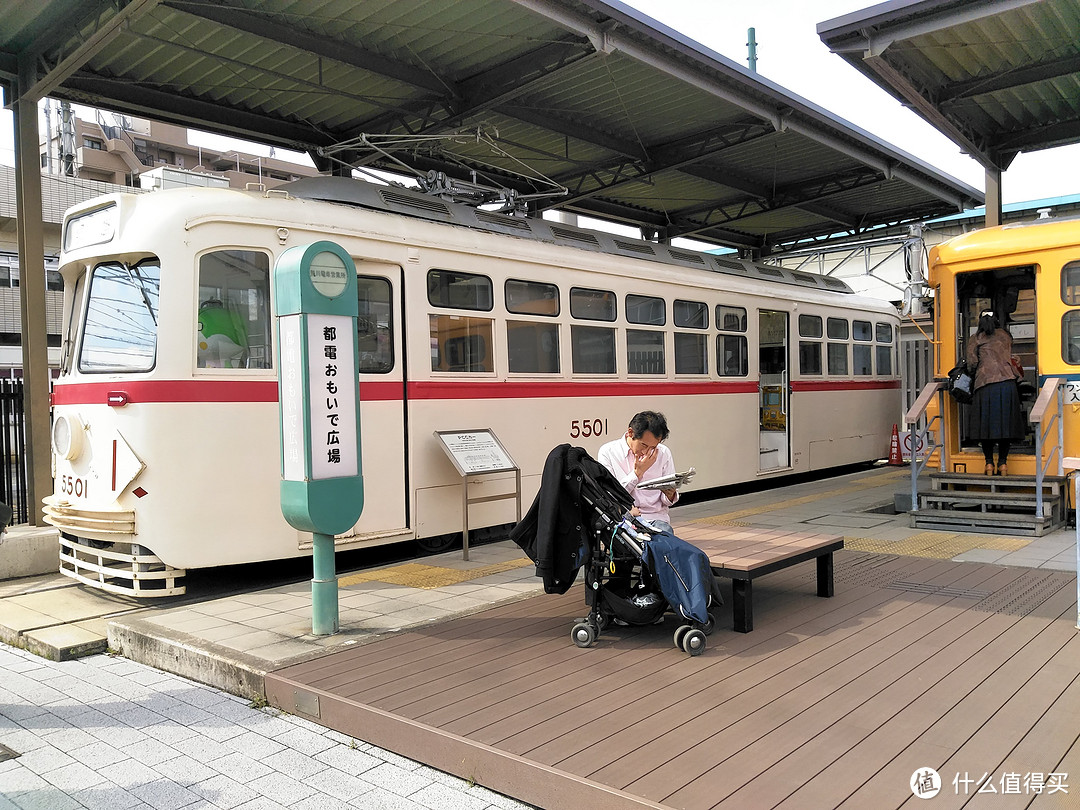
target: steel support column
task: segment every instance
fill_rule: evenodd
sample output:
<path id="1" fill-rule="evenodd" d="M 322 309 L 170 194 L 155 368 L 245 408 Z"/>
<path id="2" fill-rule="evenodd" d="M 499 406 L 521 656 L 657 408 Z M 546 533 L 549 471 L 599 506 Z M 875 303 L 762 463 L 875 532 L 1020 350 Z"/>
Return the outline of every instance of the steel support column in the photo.
<path id="1" fill-rule="evenodd" d="M 1000 169 L 993 169 L 987 168 L 985 174 L 985 227 L 992 227 L 1000 225 L 1002 220 L 1002 173 Z"/>
<path id="2" fill-rule="evenodd" d="M 20 275 L 19 293 L 20 297 L 26 443 L 27 495 L 30 524 L 44 526 L 41 498 L 52 492 L 50 453 L 50 388 L 47 349 L 46 308 L 46 285 L 42 212 L 42 185 L 40 168 L 38 114 L 37 103 L 19 92 L 34 81 L 25 65 L 20 65 L 19 89 L 12 105 L 14 115 L 17 223 Z"/>

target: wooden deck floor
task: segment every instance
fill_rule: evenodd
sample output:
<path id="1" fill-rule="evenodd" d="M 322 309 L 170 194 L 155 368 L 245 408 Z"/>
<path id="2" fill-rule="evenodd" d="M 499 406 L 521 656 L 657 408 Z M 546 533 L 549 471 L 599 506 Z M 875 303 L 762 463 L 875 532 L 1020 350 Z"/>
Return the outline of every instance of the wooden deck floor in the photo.
<path id="1" fill-rule="evenodd" d="M 569 638 L 570 627 L 585 611 L 581 586 L 564 596 L 540 596 L 326 656 L 267 675 L 266 688 L 271 704 L 543 808 L 579 808 L 881 808 L 925 806 L 911 794 L 909 779 L 918 768 L 936 768 L 944 784 L 932 807 L 1046 807 L 1067 805 L 1080 790 L 1080 639 L 1076 630 L 1075 577 L 1066 573 L 844 551 L 836 553 L 836 596 L 817 598 L 812 561 L 762 579 L 757 583 L 754 632 L 734 633 L 728 608 L 702 657 L 690 658 L 671 644 L 675 624 L 608 630 L 593 649 L 578 649 Z M 1003 776 L 1066 773 L 1076 780 L 1068 794 L 1036 794 L 1022 782 L 1017 793 L 1004 793 Z M 996 783 L 997 795 L 976 794 L 976 783 L 985 773 Z"/>

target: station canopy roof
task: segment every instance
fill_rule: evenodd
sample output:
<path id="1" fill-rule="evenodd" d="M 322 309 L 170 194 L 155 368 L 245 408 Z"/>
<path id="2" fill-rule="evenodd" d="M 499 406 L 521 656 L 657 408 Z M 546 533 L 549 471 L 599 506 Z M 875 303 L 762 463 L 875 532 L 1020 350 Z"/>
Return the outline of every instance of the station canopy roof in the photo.
<path id="1" fill-rule="evenodd" d="M 1005 171 L 1018 153 L 1080 142 L 1080 2 L 1073 0 L 894 0 L 818 24 L 818 35 L 828 47 L 940 129 L 988 169 Z"/>
<path id="2" fill-rule="evenodd" d="M 416 172 L 466 198 L 473 182 L 509 188 L 534 211 L 559 209 L 640 227 L 651 238 L 687 237 L 760 255 L 831 235 L 857 235 L 869 228 L 923 220 L 981 205 L 983 194 L 620 3 L 595 0 L 362 0 L 127 0 L 7 0 L 0 32 L 0 83 L 27 100 L 55 98 L 309 152 L 323 170 L 348 166 Z"/>

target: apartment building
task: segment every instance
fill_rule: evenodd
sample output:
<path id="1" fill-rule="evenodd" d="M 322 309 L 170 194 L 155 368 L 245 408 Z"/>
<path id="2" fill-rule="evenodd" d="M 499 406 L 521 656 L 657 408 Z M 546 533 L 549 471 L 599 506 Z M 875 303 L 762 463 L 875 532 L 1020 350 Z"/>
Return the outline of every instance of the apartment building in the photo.
<path id="1" fill-rule="evenodd" d="M 313 167 L 243 152 L 214 150 L 190 144 L 186 128 L 97 112 L 93 121 L 71 116 L 62 127 L 53 107 L 41 146 L 43 216 L 46 283 L 46 319 L 49 365 L 55 368 L 59 363 L 63 285 L 58 269 L 63 213 L 71 206 L 105 193 L 146 191 L 178 185 L 222 185 L 241 188 L 256 182 L 269 187 L 318 173 Z M 0 165 L 0 378 L 22 377 L 20 278 L 16 221 L 15 171 L 10 167 Z"/>

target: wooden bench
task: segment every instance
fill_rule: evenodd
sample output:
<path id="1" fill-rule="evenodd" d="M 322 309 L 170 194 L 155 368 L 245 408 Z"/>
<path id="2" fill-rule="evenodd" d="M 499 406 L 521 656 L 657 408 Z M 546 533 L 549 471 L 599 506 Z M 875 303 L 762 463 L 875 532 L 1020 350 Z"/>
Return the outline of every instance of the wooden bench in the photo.
<path id="1" fill-rule="evenodd" d="M 817 560 L 817 595 L 830 598 L 834 593 L 833 552 L 844 547 L 842 536 L 794 531 L 734 527 L 696 523 L 686 523 L 675 527 L 676 536 L 706 551 L 714 574 L 732 579 L 732 591 L 734 630 L 745 633 L 753 630 L 752 583 L 755 578 L 813 559 Z"/>

